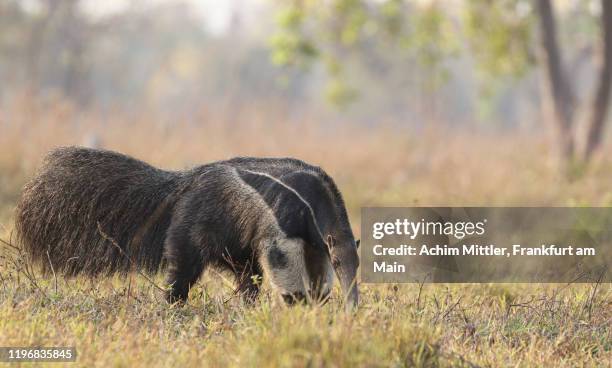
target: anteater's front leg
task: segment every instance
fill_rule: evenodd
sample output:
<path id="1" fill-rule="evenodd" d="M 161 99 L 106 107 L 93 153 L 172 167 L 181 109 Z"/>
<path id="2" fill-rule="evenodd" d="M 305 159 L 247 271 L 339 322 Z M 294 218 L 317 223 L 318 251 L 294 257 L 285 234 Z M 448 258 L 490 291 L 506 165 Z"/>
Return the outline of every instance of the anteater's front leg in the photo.
<path id="1" fill-rule="evenodd" d="M 165 245 L 165 253 L 168 264 L 168 270 L 167 283 L 171 286 L 167 294 L 167 299 L 169 303 L 186 302 L 190 288 L 194 285 L 202 273 L 206 265 L 201 253 L 198 250 L 183 232 L 178 233 L 169 232 Z"/>

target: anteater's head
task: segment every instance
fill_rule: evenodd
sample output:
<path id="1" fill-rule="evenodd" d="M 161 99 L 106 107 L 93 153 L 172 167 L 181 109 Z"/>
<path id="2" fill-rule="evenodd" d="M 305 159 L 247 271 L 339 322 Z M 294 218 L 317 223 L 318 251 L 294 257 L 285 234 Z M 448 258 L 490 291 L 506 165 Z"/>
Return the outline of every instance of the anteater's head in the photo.
<path id="1" fill-rule="evenodd" d="M 332 189 L 317 175 L 305 172 L 293 172 L 282 176 L 282 180 L 265 173 L 245 170 L 250 174 L 267 178 L 282 190 L 276 199 L 282 198 L 285 217 L 280 216 L 285 228 L 291 228 L 295 236 L 283 237 L 274 240 L 263 246 L 262 263 L 273 285 L 288 303 L 293 303 L 297 300 L 326 300 L 330 292 L 335 272 L 345 297 L 347 310 L 352 310 L 357 306 L 359 297 L 356 278 L 359 265 L 358 246 L 350 229 L 340 194 L 332 183 Z"/>
<path id="2" fill-rule="evenodd" d="M 298 302 L 325 303 L 330 294 L 334 279 L 334 271 L 328 254 L 315 248 L 300 238 L 278 238 L 269 242 L 264 248 L 261 261 L 272 286 L 282 297 L 285 302 L 291 305 Z"/>

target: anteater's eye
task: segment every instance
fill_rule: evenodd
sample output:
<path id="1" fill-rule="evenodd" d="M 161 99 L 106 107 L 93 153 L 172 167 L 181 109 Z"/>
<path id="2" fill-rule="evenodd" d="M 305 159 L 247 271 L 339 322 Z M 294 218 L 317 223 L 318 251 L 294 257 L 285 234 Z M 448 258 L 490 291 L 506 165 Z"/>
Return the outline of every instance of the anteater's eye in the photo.
<path id="1" fill-rule="evenodd" d="M 333 258 L 332 256 L 332 266 L 335 268 L 339 266 L 340 264 L 340 260 L 339 258 L 334 256 Z"/>

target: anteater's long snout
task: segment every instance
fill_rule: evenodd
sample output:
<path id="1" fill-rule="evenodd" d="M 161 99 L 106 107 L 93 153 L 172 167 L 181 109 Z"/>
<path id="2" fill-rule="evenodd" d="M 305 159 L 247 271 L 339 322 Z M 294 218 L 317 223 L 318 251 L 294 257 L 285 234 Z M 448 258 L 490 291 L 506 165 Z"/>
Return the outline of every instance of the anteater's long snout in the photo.
<path id="1" fill-rule="evenodd" d="M 342 289 L 345 300 L 346 311 L 352 311 L 357 308 L 359 300 L 359 294 L 357 282 L 357 272 L 359 265 L 359 259 L 356 246 L 353 243 L 345 245 L 338 245 L 332 249 L 332 264 Z"/>
<path id="2" fill-rule="evenodd" d="M 346 297 L 345 311 L 350 312 L 357 310 L 358 305 L 359 301 L 359 293 L 358 288 L 356 284 L 356 278 L 349 286 L 343 287 L 343 292 Z"/>

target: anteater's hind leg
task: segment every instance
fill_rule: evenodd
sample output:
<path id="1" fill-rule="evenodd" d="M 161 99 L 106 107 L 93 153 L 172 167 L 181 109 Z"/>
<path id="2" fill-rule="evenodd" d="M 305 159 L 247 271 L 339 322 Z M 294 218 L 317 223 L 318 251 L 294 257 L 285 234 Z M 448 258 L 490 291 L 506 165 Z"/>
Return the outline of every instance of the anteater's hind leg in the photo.
<path id="1" fill-rule="evenodd" d="M 166 257 L 168 264 L 168 270 L 167 283 L 171 285 L 166 297 L 169 303 L 186 302 L 190 288 L 194 285 L 202 273 L 206 265 L 204 261 L 201 253 L 184 234 L 174 234 L 170 232 L 166 240 L 165 247 Z"/>

